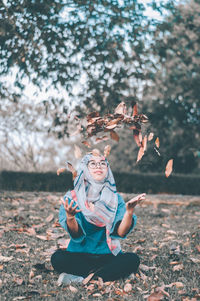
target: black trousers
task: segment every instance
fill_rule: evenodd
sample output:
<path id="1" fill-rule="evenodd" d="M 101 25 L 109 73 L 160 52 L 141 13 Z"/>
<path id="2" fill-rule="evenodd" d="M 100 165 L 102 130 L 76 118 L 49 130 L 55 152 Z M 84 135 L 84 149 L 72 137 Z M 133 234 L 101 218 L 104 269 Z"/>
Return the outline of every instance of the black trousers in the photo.
<path id="1" fill-rule="evenodd" d="M 113 281 L 122 278 L 126 277 L 132 273 L 136 273 L 138 269 L 140 261 L 138 256 L 134 253 L 119 253 L 116 257 L 112 254 L 98 254 L 78 253 L 70 252 L 63 250 L 59 249 L 51 256 L 51 262 L 53 267 L 57 272 L 61 273 L 63 272 L 80 276 L 85 277 L 90 273 L 94 272 L 96 277 L 101 277 L 105 281 Z"/>

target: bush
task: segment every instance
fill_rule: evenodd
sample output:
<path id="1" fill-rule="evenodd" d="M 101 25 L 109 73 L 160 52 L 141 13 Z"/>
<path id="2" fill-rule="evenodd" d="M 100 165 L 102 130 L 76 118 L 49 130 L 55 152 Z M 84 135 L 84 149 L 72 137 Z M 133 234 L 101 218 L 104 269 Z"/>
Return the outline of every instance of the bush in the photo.
<path id="1" fill-rule="evenodd" d="M 143 192 L 155 194 L 158 193 L 183 194 L 184 195 L 200 195 L 200 176 L 196 175 L 189 175 L 173 174 L 167 179 L 164 174 L 146 173 L 133 173 L 135 174 L 119 173 L 115 172 L 114 175 L 116 182 L 118 192 L 131 193 L 139 193 Z M 54 173 L 28 173 L 24 172 L 2 171 L 0 174 L 0 189 L 3 190 L 26 191 L 41 191 L 60 192 L 64 192 L 68 190 L 73 188 L 72 176 L 71 173 L 64 173 L 58 176 Z"/>

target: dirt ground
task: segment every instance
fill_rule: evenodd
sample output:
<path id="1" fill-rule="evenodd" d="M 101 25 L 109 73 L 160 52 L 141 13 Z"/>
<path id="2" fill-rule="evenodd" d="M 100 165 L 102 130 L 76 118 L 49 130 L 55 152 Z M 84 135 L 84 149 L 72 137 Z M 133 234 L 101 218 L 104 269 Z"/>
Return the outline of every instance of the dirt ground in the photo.
<path id="1" fill-rule="evenodd" d="M 149 301 L 164 300 L 200 301 L 200 197 L 176 195 L 147 195 L 147 199 L 141 206 L 136 208 L 136 214 L 138 218 L 137 226 L 122 243 L 122 251 L 135 252 L 140 256 L 141 262 L 140 269 L 136 276 L 131 275 L 127 279 L 103 283 L 101 279 L 97 280 L 92 280 L 84 285 L 71 284 L 70 286 L 57 286 L 57 280 L 59 275 L 53 270 L 50 264 L 50 255 L 59 247 L 63 247 L 69 237 L 58 224 L 58 215 L 61 193 L 25 192 L 12 192 L 2 191 L 0 195 L 0 208 L 1 212 L 0 223 L 0 237 L 1 241 L 0 262 L 0 300 L 102 300 L 106 301 L 129 300 L 145 300 Z M 122 194 L 125 200 L 134 196 Z"/>

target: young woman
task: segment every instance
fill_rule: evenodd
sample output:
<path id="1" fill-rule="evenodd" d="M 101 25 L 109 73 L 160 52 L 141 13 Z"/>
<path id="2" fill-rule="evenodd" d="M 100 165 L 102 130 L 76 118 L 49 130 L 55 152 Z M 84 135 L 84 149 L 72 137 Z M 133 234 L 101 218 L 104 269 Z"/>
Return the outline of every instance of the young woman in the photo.
<path id="1" fill-rule="evenodd" d="M 141 194 L 125 203 L 121 196 L 117 193 L 114 179 L 107 159 L 99 154 L 98 156 L 89 154 L 83 157 L 78 169 L 78 174 L 74 182 L 74 190 L 67 192 L 65 196 L 59 212 L 59 221 L 61 225 L 70 235 L 70 241 L 66 251 L 59 249 L 52 255 L 51 260 L 52 265 L 57 272 L 61 273 L 60 283 L 64 283 L 70 280 L 79 281 L 93 272 L 95 277 L 100 277 L 105 281 L 111 281 L 126 277 L 132 273 L 136 273 L 138 269 L 140 261 L 138 256 L 133 253 L 126 253 L 122 252 L 119 239 L 124 239 L 136 224 L 137 217 L 133 213 L 136 205 L 145 199 L 145 193 Z"/>

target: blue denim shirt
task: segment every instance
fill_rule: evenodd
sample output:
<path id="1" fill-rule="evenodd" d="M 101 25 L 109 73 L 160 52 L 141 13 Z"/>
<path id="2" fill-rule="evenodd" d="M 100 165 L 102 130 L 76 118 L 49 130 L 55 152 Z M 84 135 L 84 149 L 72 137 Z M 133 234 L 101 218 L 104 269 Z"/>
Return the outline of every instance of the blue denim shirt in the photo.
<path id="1" fill-rule="evenodd" d="M 70 237 L 70 241 L 66 251 L 74 252 L 78 252 L 96 254 L 110 254 L 111 252 L 107 244 L 105 227 L 99 227 L 87 221 L 82 213 L 83 212 L 78 212 L 75 216 L 77 222 L 82 231 L 82 235 L 77 238 L 72 237 L 69 229 L 66 222 L 67 221 L 66 214 L 65 210 L 63 205 L 61 205 L 59 213 L 59 222 L 62 227 L 68 232 Z M 118 206 L 114 222 L 111 229 L 110 236 L 114 238 L 124 239 L 127 235 L 122 238 L 117 233 L 117 227 L 122 219 L 126 210 L 125 202 L 122 197 L 118 193 Z M 137 220 L 136 214 L 133 217 L 131 228 L 127 234 L 131 231 L 136 224 Z M 66 199 L 66 197 L 63 198 Z M 79 207 L 76 208 L 79 209 Z"/>

